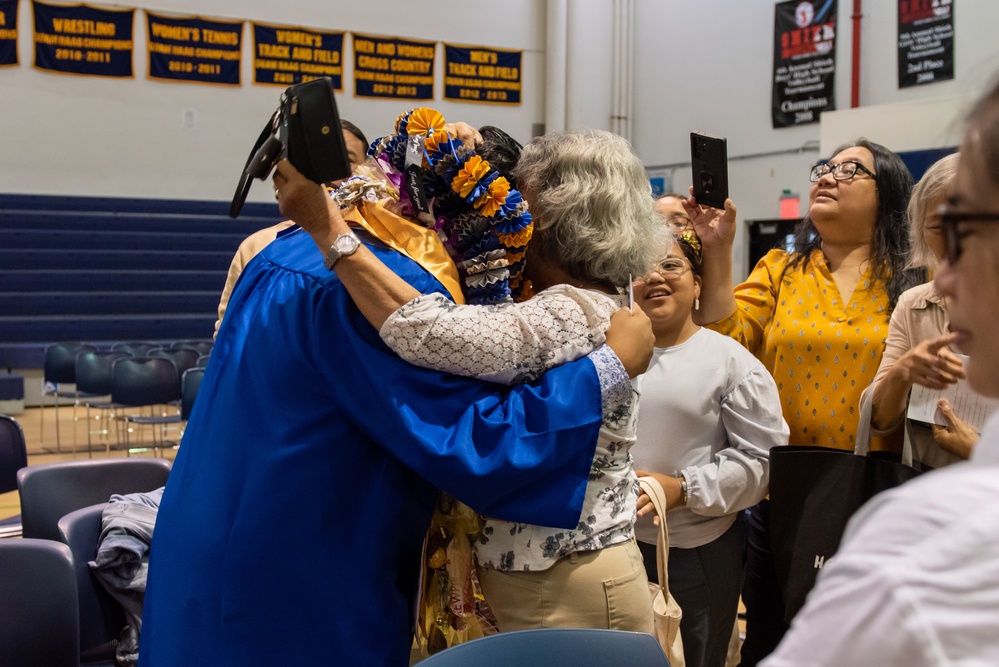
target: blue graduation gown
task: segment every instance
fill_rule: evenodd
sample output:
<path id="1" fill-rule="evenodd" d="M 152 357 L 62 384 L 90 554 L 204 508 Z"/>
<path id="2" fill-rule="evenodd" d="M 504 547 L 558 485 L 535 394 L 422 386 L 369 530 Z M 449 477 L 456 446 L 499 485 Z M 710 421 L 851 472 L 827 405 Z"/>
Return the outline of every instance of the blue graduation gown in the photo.
<path id="1" fill-rule="evenodd" d="M 551 371 L 535 384 L 507 388 L 412 367 L 395 356 L 360 314 L 333 272 L 327 271 L 310 237 L 302 231 L 277 240 L 247 266 L 233 294 L 161 504 L 152 544 L 140 653 L 142 667 L 321 665 L 408 665 L 422 540 L 440 487 L 488 516 L 551 526 L 576 526 L 601 421 L 601 393 L 596 369 L 587 358 Z M 411 260 L 374 242 L 368 246 L 419 291 L 443 291 L 442 285 Z"/>

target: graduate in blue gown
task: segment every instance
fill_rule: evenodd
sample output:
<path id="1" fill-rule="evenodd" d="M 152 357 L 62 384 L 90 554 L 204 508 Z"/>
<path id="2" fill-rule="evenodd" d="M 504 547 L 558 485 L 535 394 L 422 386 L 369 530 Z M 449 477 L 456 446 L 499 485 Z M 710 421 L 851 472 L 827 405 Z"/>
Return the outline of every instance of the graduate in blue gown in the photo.
<path id="1" fill-rule="evenodd" d="M 421 369 L 404 363 L 385 346 L 357 309 L 305 231 L 279 238 L 247 266 L 233 294 L 162 502 L 152 544 L 140 653 L 141 666 L 408 665 L 421 546 L 439 487 L 488 516 L 549 526 L 576 526 L 609 387 L 628 380 L 626 371 L 606 345 L 588 357 L 548 372 L 536 383 L 507 388 Z M 414 261 L 362 233 L 363 241 L 395 272 L 422 292 L 445 291 L 441 283 Z"/>

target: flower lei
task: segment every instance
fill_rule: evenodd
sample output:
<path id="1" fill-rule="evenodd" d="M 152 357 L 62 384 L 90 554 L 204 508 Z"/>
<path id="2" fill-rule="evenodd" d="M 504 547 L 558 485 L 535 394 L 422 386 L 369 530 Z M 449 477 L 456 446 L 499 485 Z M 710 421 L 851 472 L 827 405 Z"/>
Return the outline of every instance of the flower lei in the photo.
<path id="1" fill-rule="evenodd" d="M 399 212 L 437 231 L 460 271 L 467 301 L 476 304 L 494 304 L 523 297 L 529 289 L 523 277 L 526 246 L 533 232 L 531 215 L 520 193 L 484 159 L 446 131 L 444 116 L 431 108 L 417 108 L 400 115 L 395 124 L 395 134 L 378 139 L 369 146 L 368 155 L 376 160 L 393 187 L 380 186 L 364 170 L 347 180 L 334 195 L 341 206 L 348 206 L 362 199 L 372 199 L 389 194 L 398 199 Z M 416 164 L 422 180 L 418 189 L 428 200 L 430 215 L 420 213 L 420 203 L 412 201 L 411 189 L 406 186 L 405 180 Z"/>

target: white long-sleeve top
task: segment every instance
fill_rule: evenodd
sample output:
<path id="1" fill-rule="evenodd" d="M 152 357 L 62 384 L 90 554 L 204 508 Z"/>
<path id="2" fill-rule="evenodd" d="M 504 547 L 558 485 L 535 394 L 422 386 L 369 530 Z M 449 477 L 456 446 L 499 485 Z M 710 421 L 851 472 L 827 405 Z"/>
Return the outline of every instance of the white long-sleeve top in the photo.
<path id="1" fill-rule="evenodd" d="M 641 401 L 636 444 L 632 449 L 636 469 L 666 474 L 682 473 L 688 485 L 688 506 L 668 512 L 667 523 L 671 547 L 692 548 L 706 544 L 721 536 L 734 523 L 737 512 L 763 499 L 768 489 L 770 447 L 787 444 L 790 430 L 782 416 L 778 390 L 772 376 L 755 357 L 732 339 L 702 327 L 684 343 L 668 348 L 656 348 L 650 368 L 636 381 Z M 636 523 L 636 535 L 642 542 L 655 543 L 659 532 L 649 516 Z"/>

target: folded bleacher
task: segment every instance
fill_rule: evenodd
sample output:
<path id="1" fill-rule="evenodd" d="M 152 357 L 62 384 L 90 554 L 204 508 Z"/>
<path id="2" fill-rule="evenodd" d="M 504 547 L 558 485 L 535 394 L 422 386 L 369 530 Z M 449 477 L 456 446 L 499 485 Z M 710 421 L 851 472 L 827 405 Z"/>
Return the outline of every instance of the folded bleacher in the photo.
<path id="1" fill-rule="evenodd" d="M 228 202 L 19 195 L 0 194 L 0 368 L 41 368 L 45 347 L 52 342 L 71 341 L 107 342 L 133 340 L 211 339 L 219 298 L 233 254 L 244 237 L 281 219 L 276 205 L 249 203 L 236 221 L 227 216 Z"/>

